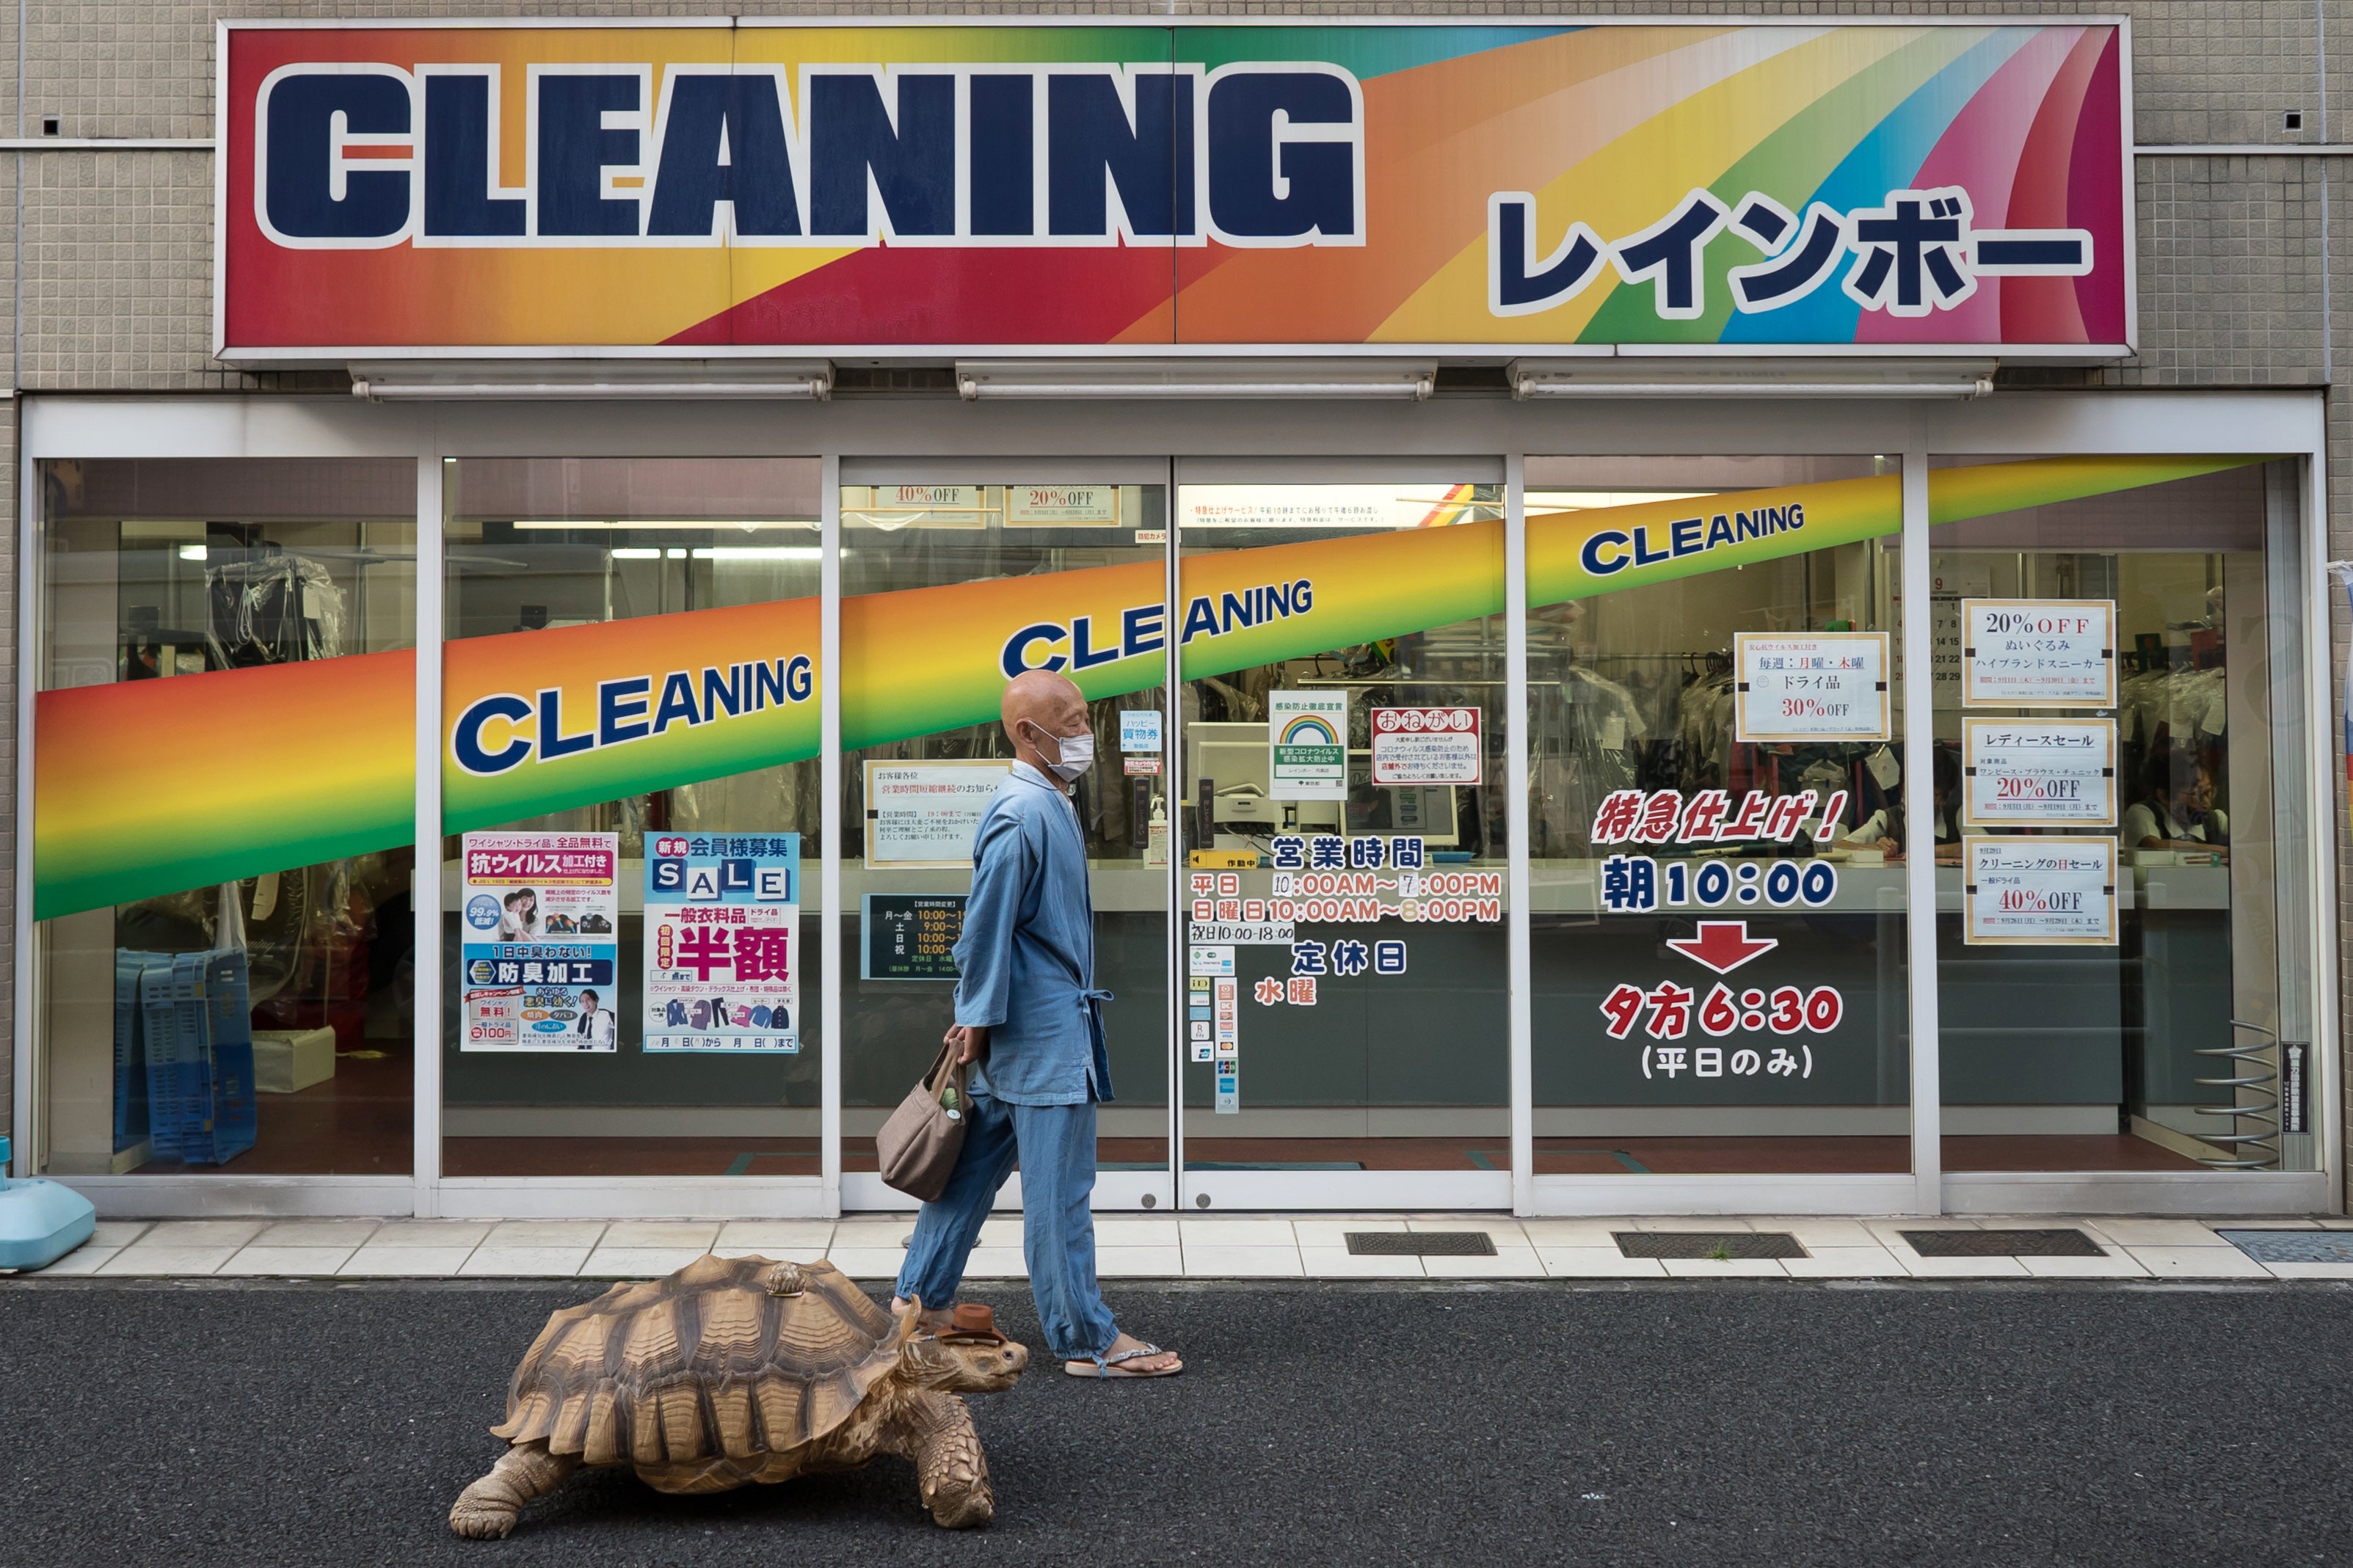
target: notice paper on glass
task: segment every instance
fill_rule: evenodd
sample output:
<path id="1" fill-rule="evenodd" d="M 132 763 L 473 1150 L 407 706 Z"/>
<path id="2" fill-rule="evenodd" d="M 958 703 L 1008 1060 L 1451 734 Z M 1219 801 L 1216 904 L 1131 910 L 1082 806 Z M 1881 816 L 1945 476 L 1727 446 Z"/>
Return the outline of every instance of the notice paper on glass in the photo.
<path id="1" fill-rule="evenodd" d="M 615 834 L 480 832 L 464 835 L 461 848 L 460 1051 L 470 1052 L 616 1051 L 618 837 Z"/>
<path id="2" fill-rule="evenodd" d="M 1369 782 L 1381 786 L 1481 784 L 1482 754 L 1480 709 L 1471 707 L 1376 707 L 1369 711 Z"/>
<path id="3" fill-rule="evenodd" d="M 1345 691 L 1276 691 L 1268 694 L 1271 754 L 1269 797 L 1277 801 L 1344 800 L 1346 796 L 1347 697 Z"/>
<path id="4" fill-rule="evenodd" d="M 869 761 L 865 763 L 865 856 L 868 868 L 970 868 L 976 828 L 997 790 L 1010 774 L 1011 762 L 1005 759 Z"/>
<path id="5" fill-rule="evenodd" d="M 1010 527 L 1057 527 L 1116 525 L 1119 521 L 1120 488 L 1115 485 L 1093 484 L 1090 485 L 1010 485 L 1006 488 L 1006 526 Z"/>
<path id="6" fill-rule="evenodd" d="M 1965 706 L 2046 707 L 2112 707 L 2116 701 L 2115 604 L 2112 600 L 2027 600 L 1964 598 L 1963 602 L 1963 699 Z"/>
<path id="7" fill-rule="evenodd" d="M 2000 837 L 1974 836 L 1965 838 L 1964 942 L 1972 945 L 2116 945 L 2118 942 L 2116 890 L 2116 839 L 2113 837 Z"/>
<path id="8" fill-rule="evenodd" d="M 2116 724 L 2113 719 L 1995 720 L 1967 718 L 1963 721 L 1965 790 L 1962 822 L 1971 827 L 2111 826 L 2116 821 Z"/>
<path id="9" fill-rule="evenodd" d="M 1796 634 L 1735 634 L 1738 683 L 1735 729 L 1738 742 L 1872 742 L 1890 739 L 1890 703 L 1887 681 L 1889 637 L 1881 632 L 1825 632 Z"/>
<path id="10" fill-rule="evenodd" d="M 648 835 L 644 910 L 645 1052 L 798 1052 L 799 835 Z"/>

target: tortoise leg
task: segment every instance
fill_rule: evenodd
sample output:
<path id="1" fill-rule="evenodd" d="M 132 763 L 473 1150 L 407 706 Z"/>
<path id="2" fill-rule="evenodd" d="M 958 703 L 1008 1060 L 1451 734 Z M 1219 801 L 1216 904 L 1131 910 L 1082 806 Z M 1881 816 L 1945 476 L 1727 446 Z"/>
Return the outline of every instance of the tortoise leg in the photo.
<path id="1" fill-rule="evenodd" d="M 464 1489 L 452 1510 L 448 1521 L 455 1534 L 470 1539 L 502 1539 L 512 1531 L 522 1505 L 558 1488 L 580 1464 L 576 1456 L 552 1456 L 543 1438 L 511 1447 L 488 1474 Z"/>
<path id="2" fill-rule="evenodd" d="M 988 1522 L 994 1515 L 994 1500 L 985 1455 L 965 1403 L 955 1395 L 923 1390 L 908 1401 L 901 1445 L 893 1445 L 916 1465 L 921 1499 L 939 1526 L 954 1529 L 968 1528 Z"/>

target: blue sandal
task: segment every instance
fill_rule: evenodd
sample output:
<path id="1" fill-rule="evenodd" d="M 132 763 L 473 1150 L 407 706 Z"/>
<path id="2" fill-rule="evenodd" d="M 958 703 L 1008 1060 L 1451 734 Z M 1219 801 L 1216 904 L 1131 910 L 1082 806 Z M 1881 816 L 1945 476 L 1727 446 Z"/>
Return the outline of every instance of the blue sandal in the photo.
<path id="1" fill-rule="evenodd" d="M 1098 1354 L 1065 1363 L 1066 1374 L 1075 1377 L 1143 1379 L 1176 1375 L 1184 1370 L 1181 1360 L 1174 1366 L 1154 1369 L 1128 1369 L 1119 1363 L 1166 1353 L 1161 1347 L 1145 1342 L 1137 1348 L 1107 1356 Z M 1093 1370 L 1086 1370 L 1091 1362 Z"/>

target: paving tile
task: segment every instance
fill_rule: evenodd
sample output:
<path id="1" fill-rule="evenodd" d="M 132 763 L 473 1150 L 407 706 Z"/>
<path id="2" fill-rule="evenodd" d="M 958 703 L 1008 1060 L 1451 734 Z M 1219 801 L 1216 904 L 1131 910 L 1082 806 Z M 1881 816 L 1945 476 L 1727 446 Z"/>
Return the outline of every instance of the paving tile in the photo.
<path id="1" fill-rule="evenodd" d="M 167 1220 L 155 1222 L 140 1240 L 142 1244 L 173 1247 L 237 1247 L 250 1241 L 265 1228 L 269 1221 L 254 1220 Z"/>
<path id="2" fill-rule="evenodd" d="M 489 1237 L 493 1228 L 492 1222 L 432 1219 L 405 1219 L 385 1222 L 363 1245 L 368 1247 L 472 1247 Z"/>
<path id="3" fill-rule="evenodd" d="M 2204 1247 L 2157 1246 L 2126 1247 L 2129 1255 L 2151 1275 L 2161 1278 L 2274 1278 L 2264 1267 L 2230 1245 Z"/>
<path id="4" fill-rule="evenodd" d="M 712 1249 L 727 1257 L 755 1253 L 802 1259 L 822 1256 L 835 1231 L 834 1222 L 823 1219 L 779 1221 L 732 1221 L 722 1226 Z"/>
<path id="5" fill-rule="evenodd" d="M 2026 1278 L 2029 1274 L 2021 1259 L 2007 1257 L 1959 1258 L 1924 1258 L 1908 1250 L 1891 1247 L 1911 1275 L 1922 1278 Z"/>
<path id="6" fill-rule="evenodd" d="M 866 1247 L 843 1247 L 838 1243 L 827 1251 L 827 1260 L 852 1279 L 894 1281 L 904 1260 L 903 1249 L 894 1247 L 886 1248 Z"/>
<path id="7" fill-rule="evenodd" d="M 1547 1270 L 1535 1248 L 1525 1244 L 1514 1246 L 1498 1243 L 1496 1256 L 1430 1256 L 1422 1258 L 1426 1273 L 1432 1278 L 1544 1278 Z"/>
<path id="8" fill-rule="evenodd" d="M 1289 1219 L 1198 1219 L 1187 1217 L 1181 1222 L 1182 1241 L 1189 1253 L 1195 1246 L 1221 1247 L 1297 1247 L 1297 1238 Z"/>
<path id="9" fill-rule="evenodd" d="M 583 1276 L 630 1279 L 660 1278 L 682 1269 L 707 1254 L 704 1248 L 693 1247 L 618 1247 L 601 1245 L 591 1251 L 578 1271 Z"/>
<path id="10" fill-rule="evenodd" d="M 1614 1245 L 1603 1247 L 1539 1247 L 1535 1249 L 1548 1275 L 1557 1278 L 1665 1278 L 1665 1270 L 1660 1259 L 1625 1258 Z"/>
<path id="11" fill-rule="evenodd" d="M 1028 1278 L 1025 1254 L 1018 1246 L 991 1246 L 984 1244 L 974 1247 L 967 1260 L 965 1272 L 967 1279 L 1024 1279 Z"/>
<path id="12" fill-rule="evenodd" d="M 1180 1222 L 1175 1217 L 1141 1217 L 1130 1215 L 1098 1215 L 1093 1222 L 1098 1247 L 1176 1247 L 1180 1245 Z"/>
<path id="13" fill-rule="evenodd" d="M 2123 1245 L 2208 1246 L 2225 1245 L 2205 1223 L 2191 1219 L 2106 1217 L 2079 1221 L 2083 1227 L 2101 1238 Z"/>
<path id="14" fill-rule="evenodd" d="M 120 1247 L 97 1245 L 94 1241 L 88 1243 L 37 1271 L 31 1276 L 40 1278 L 85 1276 L 99 1273 L 104 1265 L 121 1250 Z"/>
<path id="15" fill-rule="evenodd" d="M 1630 1219 L 1569 1217 L 1532 1217 L 1519 1221 L 1528 1240 L 1539 1248 L 1606 1247 L 1615 1250 L 1614 1233 L 1636 1228 Z"/>
<path id="16" fill-rule="evenodd" d="M 1422 1258 L 1411 1256 L 1359 1256 L 1349 1253 L 1345 1246 L 1303 1245 L 1300 1250 L 1305 1276 L 1312 1278 L 1425 1278 Z"/>
<path id="17" fill-rule="evenodd" d="M 608 1225 L 598 1243 L 600 1247 L 636 1248 L 693 1248 L 698 1256 L 709 1252 L 723 1228 L 717 1222 L 617 1221 Z"/>
<path id="18" fill-rule="evenodd" d="M 2274 1276 L 2281 1279 L 2353 1279 L 2353 1263 L 2337 1262 L 2309 1262 L 2278 1261 L 2263 1265 Z"/>
<path id="19" fill-rule="evenodd" d="M 529 1277 L 570 1278 L 578 1274 L 591 1249 L 587 1245 L 495 1245 L 487 1243 L 475 1248 L 458 1272 L 464 1277 Z"/>
<path id="20" fill-rule="evenodd" d="M 474 1250 L 470 1246 L 434 1247 L 403 1245 L 396 1247 L 367 1246 L 355 1250 L 336 1271 L 339 1277 L 394 1277 L 448 1278 L 459 1275 Z"/>
<path id="21" fill-rule="evenodd" d="M 984 1221 L 976 1243 L 976 1247 L 1019 1247 L 1023 1245 L 1025 1229 L 1023 1216 L 1016 1215 L 1008 1216 L 994 1215 Z"/>
<path id="22" fill-rule="evenodd" d="M 1239 1278 L 1303 1277 L 1304 1272 L 1298 1247 L 1289 1246 L 1202 1244 L 1187 1234 L 1183 1249 L 1187 1278 Z"/>
<path id="23" fill-rule="evenodd" d="M 829 1239 L 829 1248 L 902 1250 L 914 1228 L 916 1216 L 911 1214 L 894 1222 L 842 1221 L 836 1224 Z"/>
<path id="24" fill-rule="evenodd" d="M 1793 1278 L 1842 1278 L 1902 1277 L 1908 1273 L 1904 1265 L 1887 1249 L 1875 1246 L 1809 1247 L 1810 1258 L 1779 1259 L 1786 1272 Z"/>
<path id="25" fill-rule="evenodd" d="M 142 1220 L 117 1221 L 101 1220 L 96 1223 L 92 1236 L 84 1246 L 113 1248 L 130 1245 L 151 1227 L 152 1222 Z"/>
<path id="26" fill-rule="evenodd" d="M 1352 1232 L 1400 1233 L 1408 1229 L 1407 1222 L 1401 1217 L 1386 1216 L 1374 1218 L 1335 1219 L 1320 1217 L 1298 1218 L 1291 1222 L 1297 1241 L 1302 1247 L 1345 1248 L 1346 1235 Z"/>
<path id="27" fill-rule="evenodd" d="M 1727 1216 L 1665 1216 L 1645 1215 L 1617 1224 L 1616 1229 L 1654 1232 L 1746 1232 L 1755 1228 L 1746 1218 Z"/>
<path id="28" fill-rule="evenodd" d="M 365 1244 L 380 1227 L 380 1222 L 369 1219 L 351 1220 L 301 1219 L 271 1223 L 253 1239 L 251 1245 L 271 1247 L 341 1247 L 347 1250 Z"/>
<path id="29" fill-rule="evenodd" d="M 144 1241 L 119 1251 L 95 1272 L 105 1275 L 161 1276 L 199 1276 L 214 1274 L 238 1248 L 233 1244 L 205 1247 L 151 1245 Z"/>
<path id="30" fill-rule="evenodd" d="M 1792 1235 L 1810 1252 L 1824 1248 L 1878 1248 L 1880 1240 L 1861 1220 L 1841 1217 L 1815 1216 L 1790 1216 L 1787 1217 L 1753 1217 L 1749 1224 L 1758 1233 L 1783 1233 Z"/>
<path id="31" fill-rule="evenodd" d="M 482 1244 L 499 1247 L 539 1247 L 578 1248 L 584 1253 L 596 1245 L 607 1228 L 606 1222 L 595 1220 L 511 1221 L 498 1222 Z"/>
<path id="32" fill-rule="evenodd" d="M 236 1252 L 216 1272 L 224 1276 L 332 1276 L 356 1249 L 352 1246 L 267 1246 L 250 1245 Z"/>
<path id="33" fill-rule="evenodd" d="M 2146 1278 L 2148 1272 L 2126 1252 L 2116 1252 L 2103 1258 L 2063 1257 L 2022 1257 L 2018 1259 L 2031 1276 L 2046 1278 Z"/>
<path id="34" fill-rule="evenodd" d="M 1407 1229 L 1416 1232 L 1482 1232 L 1495 1238 L 1499 1247 L 1506 1244 L 1525 1245 L 1527 1238 L 1521 1221 L 1512 1216 L 1478 1215 L 1432 1216 L 1412 1215 L 1407 1217 Z"/>
<path id="35" fill-rule="evenodd" d="M 1173 1243 L 1169 1245 L 1125 1246 L 1099 1246 L 1096 1258 L 1098 1278 L 1181 1278 L 1184 1274 L 1182 1248 Z"/>
<path id="36" fill-rule="evenodd" d="M 1720 1260 L 1708 1258 L 1666 1258 L 1660 1260 L 1669 1277 L 1709 1278 L 1762 1277 L 1788 1278 L 1781 1260 L 1767 1258 L 1736 1258 Z"/>

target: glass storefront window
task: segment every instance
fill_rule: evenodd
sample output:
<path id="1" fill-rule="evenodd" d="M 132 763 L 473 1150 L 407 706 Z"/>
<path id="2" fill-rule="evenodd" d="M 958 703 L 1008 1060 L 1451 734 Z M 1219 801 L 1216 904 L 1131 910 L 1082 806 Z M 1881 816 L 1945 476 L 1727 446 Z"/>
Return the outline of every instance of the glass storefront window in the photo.
<path id="1" fill-rule="evenodd" d="M 39 1112 L 29 1169 L 58 1174 L 399 1174 L 412 1170 L 414 647 L 416 466 L 412 460 L 50 460 L 40 465 L 35 837 L 37 881 L 33 1077 Z"/>
<path id="2" fill-rule="evenodd" d="M 954 968 L 946 956 L 961 929 L 976 826 L 1014 755 L 997 717 L 1006 678 L 998 667 L 976 667 L 961 647 L 925 657 L 939 638 L 974 639 L 978 626 L 1027 627 L 1007 656 L 1071 675 L 1086 694 L 1097 759 L 1072 795 L 1086 841 L 1096 946 L 1096 986 L 1113 994 L 1103 1014 L 1115 1099 L 1098 1113 L 1098 1164 L 1105 1173 L 1167 1169 L 1167 804 L 1158 763 L 1166 723 L 1166 643 L 1138 617 L 1123 632 L 1115 614 L 1081 616 L 1071 606 L 1157 605 L 1164 595 L 1165 486 L 1103 483 L 884 483 L 846 485 L 842 497 L 844 823 L 861 825 L 843 846 L 843 1170 L 874 1172 L 873 1133 L 932 1061 L 953 1018 Z M 1149 754 L 1153 771 L 1123 763 Z"/>
<path id="3" fill-rule="evenodd" d="M 818 463 L 814 459 L 456 459 L 446 465 L 447 637 L 445 647 L 443 1168 L 448 1176 L 818 1174 L 819 1081 L 815 966 L 820 904 L 818 774 Z"/>
<path id="4" fill-rule="evenodd" d="M 1512 849 L 1506 826 L 1507 665 L 1501 485 L 1377 481 L 1336 484 L 1187 483 L 1179 490 L 1179 600 L 1171 620 L 1184 647 L 1180 726 L 1186 798 L 1180 818 L 1190 932 L 1183 1070 L 1187 1168 L 1237 1172 L 1499 1171 L 1509 1169 L 1507 873 Z"/>
<path id="5" fill-rule="evenodd" d="M 1951 1171 L 2316 1170 L 2306 913 L 2317 852 L 2303 803 L 2314 744 L 2302 721 L 2305 641 L 2297 486 L 2293 464 L 2237 458 L 2094 458 L 1937 461 L 1930 476 L 1936 661 L 1934 704 L 1940 795 L 1949 778 L 1960 847 L 1939 859 L 1937 922 L 1945 1168 Z"/>
<path id="6" fill-rule="evenodd" d="M 1893 458 L 1532 458 L 1527 464 L 1530 780 L 1535 1154 L 1538 1174 L 1902 1173 L 1911 1166 L 1905 879 L 1892 824 L 1905 748 L 1893 678 L 1900 637 L 1891 546 L 1902 519 Z"/>

